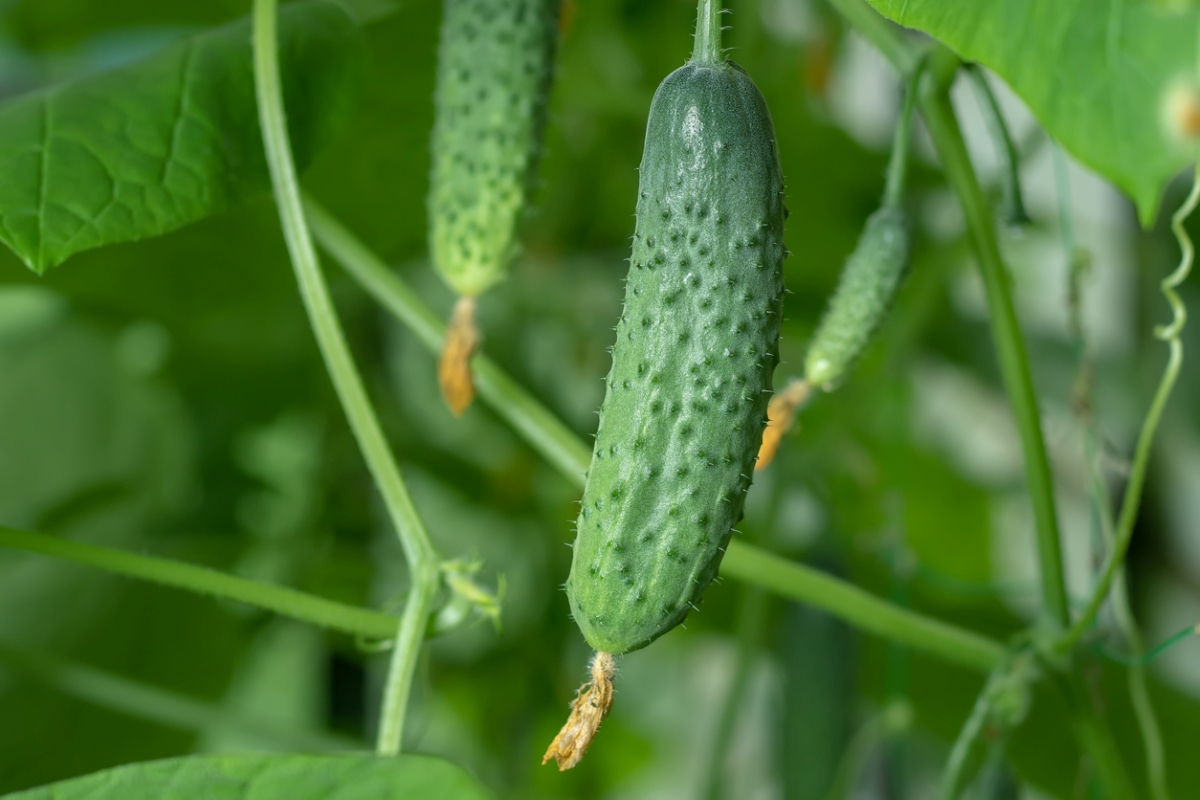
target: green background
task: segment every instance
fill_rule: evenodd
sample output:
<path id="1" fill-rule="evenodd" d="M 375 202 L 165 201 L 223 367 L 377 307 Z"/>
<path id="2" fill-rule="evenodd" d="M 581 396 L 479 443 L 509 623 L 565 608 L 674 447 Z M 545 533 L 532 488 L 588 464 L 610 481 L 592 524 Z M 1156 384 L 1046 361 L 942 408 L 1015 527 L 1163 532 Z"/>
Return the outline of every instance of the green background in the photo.
<path id="1" fill-rule="evenodd" d="M 261 194 L 236 209 L 157 239 L 85 252 L 38 279 L 11 253 L 0 253 L 0 523 L 206 564 L 359 604 L 393 605 L 406 586 L 401 555 L 329 384 L 307 326 L 270 199 Z M 559 588 L 568 571 L 576 491 L 480 405 L 456 421 L 437 398 L 433 358 L 335 269 L 328 270 L 348 334 L 430 533 L 443 553 L 483 558 L 488 582 L 506 577 L 503 631 L 482 624 L 432 641 L 421 665 L 406 747 L 456 760 L 503 798 L 696 796 L 706 780 L 718 718 L 730 683 L 747 590 L 729 581 L 715 584 L 685 627 L 623 661 L 615 709 L 585 763 L 565 776 L 539 762 L 582 676 L 588 653 Z M 812 559 L 877 592 L 1002 638 L 1021 628 L 1037 582 L 998 562 L 998 539 L 1032 527 L 1005 441 L 1007 414 L 960 222 L 932 164 L 919 160 L 909 183 L 919 225 L 912 273 L 875 345 L 837 396 L 815 400 L 749 498 L 744 535 L 789 555 Z M 0 793 L 133 761 L 197 752 L 368 746 L 385 657 L 367 655 L 352 641 L 242 608 L 15 553 L 0 552 Z M 646 111 L 657 82 L 689 56 L 694 2 L 580 2 L 563 40 L 540 184 L 513 277 L 480 303 L 486 351 L 583 436 L 592 432 L 622 288 Z M 848 740 L 894 696 L 912 702 L 913 726 L 853 772 L 869 792 L 905 774 L 920 798 L 981 685 L 981 677 L 855 636 L 819 613 L 768 600 L 761 634 L 748 633 L 752 666 L 727 764 L 728 797 L 820 798 Z M 898 90 L 823 5 L 776 0 L 733 2 L 731 54 L 756 80 L 772 108 L 788 190 L 787 301 L 780 382 L 802 363 L 805 342 L 865 219 L 881 196 L 886 142 L 861 143 L 841 126 L 852 63 L 868 71 L 886 104 Z M 304 176 L 304 185 L 443 312 L 452 298 L 422 261 L 438 3 L 408 3 L 365 26 L 367 74 L 354 112 Z M 127 62 L 192 31 L 245 14 L 243 2 L 21 0 L 0 5 L 0 88 L 8 95 Z M 1164 354 L 1148 331 L 1167 316 L 1154 286 L 1177 255 L 1163 224 L 1139 233 L 1132 204 L 1113 198 L 1104 212 L 1123 234 L 1094 241 L 1079 227 L 1080 245 L 1105 249 L 1089 285 L 1120 287 L 1119 314 L 1088 316 L 1098 353 L 1098 412 L 1116 477 Z M 1130 558 L 1135 609 L 1148 618 L 1152 642 L 1200 616 L 1200 576 L 1186 531 L 1188 487 L 1198 479 L 1197 372 L 1187 367 L 1167 419 Z M 1065 279 L 1051 188 L 1025 235 L 1004 235 L 1030 331 L 1029 343 L 1065 505 L 1081 493 L 1069 401 L 1075 366 L 1062 306 L 1035 295 Z M 1055 698 L 1044 694 L 1011 744 L 1020 775 L 1064 798 L 1077 783 L 1078 756 Z M 201 700 L 222 713 L 202 724 L 147 720 L 109 686 L 44 668 L 47 657 Z M 1200 708 L 1191 696 L 1157 685 L 1172 782 L 1181 797 L 1200 779 L 1191 751 L 1200 734 Z M 1117 736 L 1140 775 L 1140 746 L 1116 668 L 1094 671 Z M 1049 145 L 1032 136 L 1031 183 L 1047 184 Z M 1087 521 L 1072 521 L 1081 558 L 1087 564 Z M 1193 641 L 1171 655 L 1196 662 Z"/>

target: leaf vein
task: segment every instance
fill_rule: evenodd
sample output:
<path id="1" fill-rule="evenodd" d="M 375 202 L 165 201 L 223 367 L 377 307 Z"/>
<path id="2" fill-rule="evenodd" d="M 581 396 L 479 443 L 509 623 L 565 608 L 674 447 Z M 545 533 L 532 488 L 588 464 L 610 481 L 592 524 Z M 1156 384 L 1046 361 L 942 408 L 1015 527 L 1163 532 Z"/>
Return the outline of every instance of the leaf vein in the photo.
<path id="1" fill-rule="evenodd" d="M 174 111 L 171 135 L 168 149 L 159 178 L 160 185 L 165 189 L 176 158 L 181 131 L 188 116 L 188 98 L 196 61 L 195 55 L 196 49 L 195 40 L 189 40 L 184 53 L 180 79 L 179 97 Z"/>
<path id="2" fill-rule="evenodd" d="M 52 138 L 52 121 L 51 102 L 55 93 L 51 90 L 45 93 L 42 102 L 42 130 L 41 155 L 39 173 L 38 206 L 36 233 L 38 238 L 37 247 L 37 257 L 35 267 L 39 272 L 44 268 L 44 263 L 46 232 L 46 202 L 48 190 L 48 178 L 50 162 L 50 145 Z"/>

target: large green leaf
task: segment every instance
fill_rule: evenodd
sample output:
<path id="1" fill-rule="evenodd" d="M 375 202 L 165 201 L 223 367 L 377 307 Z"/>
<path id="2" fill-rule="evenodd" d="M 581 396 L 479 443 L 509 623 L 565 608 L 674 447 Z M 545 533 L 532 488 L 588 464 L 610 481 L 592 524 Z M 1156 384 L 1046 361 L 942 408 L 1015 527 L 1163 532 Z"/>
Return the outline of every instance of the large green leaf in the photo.
<path id="1" fill-rule="evenodd" d="M 454 764 L 436 758 L 412 755 L 392 758 L 364 754 L 343 756 L 275 755 L 194 756 L 133 764 L 4 796 L 3 800 L 220 800 L 407 800 L 487 800 L 491 796 Z"/>
<path id="2" fill-rule="evenodd" d="M 1196 82 L 1200 12 L 1192 7 L 1172 8 L 1147 0 L 987 0 L 869 0 L 883 15 L 903 25 L 925 31 L 962 55 L 995 71 L 1022 97 L 1050 134 L 1078 159 L 1124 189 L 1135 201 L 1143 224 L 1149 224 L 1156 215 L 1163 183 L 1195 157 L 1195 152 L 1176 143 L 1163 124 L 1169 92 L 1181 82 Z"/>
<path id="3" fill-rule="evenodd" d="M 54 86 L 21 97 L 0 111 L 0 238 L 39 274 L 77 252 L 99 246 L 157 236 L 223 210 L 269 185 L 254 96 L 249 22 L 242 21 L 188 38 L 141 62 L 100 75 Z M 305 164 L 331 135 L 351 100 L 360 64 L 360 33 L 339 5 L 320 0 L 287 5 L 282 14 L 280 32 L 282 69 L 291 134 L 297 160 Z"/>

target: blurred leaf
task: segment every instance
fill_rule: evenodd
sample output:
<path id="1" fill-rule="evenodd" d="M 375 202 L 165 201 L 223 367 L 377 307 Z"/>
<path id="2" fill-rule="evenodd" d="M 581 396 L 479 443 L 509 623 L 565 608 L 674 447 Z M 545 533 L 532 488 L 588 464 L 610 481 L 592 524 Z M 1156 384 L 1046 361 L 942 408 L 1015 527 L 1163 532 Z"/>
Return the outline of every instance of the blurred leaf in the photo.
<path id="1" fill-rule="evenodd" d="M 57 52 L 109 34 L 168 26 L 207 26 L 221 24 L 246 13 L 247 5 L 239 0 L 174 0 L 170 4 L 151 0 L 112 0 L 101 5 L 88 0 L 16 0 L 10 4 L 7 28 L 22 46 L 34 51 L 51 50 Z"/>
<path id="2" fill-rule="evenodd" d="M 38 274 L 82 250 L 159 235 L 228 208 L 268 185 L 253 89 L 248 22 L 240 22 L 189 38 L 145 61 L 101 75 L 55 86 L 24 96 L 0 111 L 0 166 L 7 178 L 0 190 L 0 237 Z M 346 110 L 358 72 L 359 32 L 341 8 L 324 0 L 288 5 L 281 16 L 280 51 L 291 134 L 297 161 L 306 164 L 329 137 Z"/>
<path id="3" fill-rule="evenodd" d="M 485 800 L 490 796 L 455 765 L 434 758 L 411 755 L 384 759 L 374 756 L 240 755 L 236 756 L 197 756 L 129 765 L 80 778 L 5 796 L 5 800 L 152 800 L 168 797 L 174 800 L 249 800 L 410 800 Z"/>
<path id="4" fill-rule="evenodd" d="M 869 0 L 882 14 L 905 26 L 928 32 L 964 57 L 990 67 L 1022 97 L 1049 133 L 1077 158 L 1122 188 L 1134 199 L 1144 226 L 1154 221 L 1165 182 L 1196 156 L 1193 150 L 1173 141 L 1164 120 L 1170 94 L 1179 84 L 1196 85 L 1197 42 L 1200 14 L 1194 9 L 1170 9 L 1148 2 L 1113 3 L 1106 0 L 1019 0 L 990 0 L 966 4 L 952 0 Z"/>
<path id="5" fill-rule="evenodd" d="M 93 323 L 82 322 L 64 297 L 45 289 L 25 286 L 0 288 L 0 304 L 26 324 L 9 328 L 0 338 L 0 518 L 18 524 L 51 523 L 57 535 L 77 541 L 141 548 L 149 528 L 188 508 L 196 485 L 191 421 L 176 390 L 159 378 L 129 371 L 121 358 L 120 340 Z M 239 621 L 209 600 L 142 586 L 97 571 L 5 550 L 0 556 L 0 619 L 0 640 L 19 648 L 51 654 L 201 700 L 219 694 L 241 647 Z M 0 675 L 0 793 L 128 761 L 173 755 L 187 748 L 192 734 L 121 713 L 75 699 L 6 669 Z"/>

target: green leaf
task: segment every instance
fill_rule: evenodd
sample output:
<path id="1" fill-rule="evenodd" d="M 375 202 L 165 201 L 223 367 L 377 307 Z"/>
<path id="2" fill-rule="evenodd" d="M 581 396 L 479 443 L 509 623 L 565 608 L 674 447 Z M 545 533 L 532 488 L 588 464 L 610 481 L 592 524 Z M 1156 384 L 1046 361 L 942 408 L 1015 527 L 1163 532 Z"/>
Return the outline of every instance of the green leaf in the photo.
<path id="1" fill-rule="evenodd" d="M 1200 11 L 1141 0 L 978 0 L 966 3 L 955 0 L 869 0 L 880 13 L 902 25 L 924 31 L 946 44 L 965 59 L 979 62 L 996 72 L 1023 98 L 1040 122 L 1072 155 L 1116 184 L 1135 200 L 1142 223 L 1148 225 L 1156 215 L 1164 182 L 1196 157 L 1196 152 L 1175 142 L 1164 123 L 1169 96 L 1180 84 L 1197 84 L 1197 43 L 1200 30 Z"/>
<path id="2" fill-rule="evenodd" d="M 412 755 L 386 758 L 365 754 L 340 756 L 268 755 L 194 756 L 133 764 L 4 796 L 3 800 L 176 800 L 316 800 L 486 800 L 491 796 L 455 764 L 431 757 Z"/>
<path id="3" fill-rule="evenodd" d="M 160 235 L 228 208 L 269 185 L 253 89 L 249 22 L 242 21 L 188 38 L 138 64 L 55 86 L 20 97 L 0 110 L 0 238 L 39 274 L 81 250 Z M 281 16 L 280 53 L 293 148 L 299 163 L 306 163 L 330 137 L 350 103 L 360 70 L 360 33 L 339 5 L 318 0 L 287 5 Z"/>

